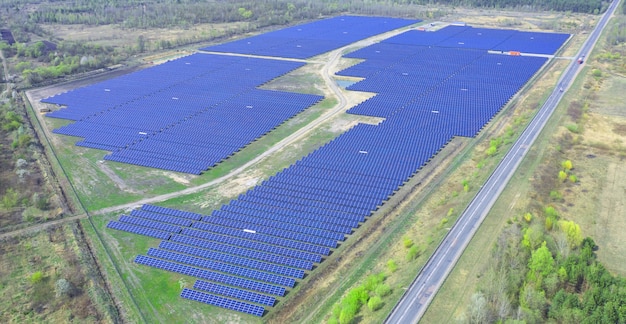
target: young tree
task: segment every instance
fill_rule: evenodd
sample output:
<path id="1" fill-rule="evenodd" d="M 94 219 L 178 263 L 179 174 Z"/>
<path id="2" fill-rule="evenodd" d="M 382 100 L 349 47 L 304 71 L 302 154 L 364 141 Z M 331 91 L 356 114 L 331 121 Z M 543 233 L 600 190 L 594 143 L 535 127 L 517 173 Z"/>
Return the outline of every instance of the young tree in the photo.
<path id="1" fill-rule="evenodd" d="M 552 255 L 550 251 L 547 247 L 545 240 L 541 246 L 532 252 L 530 261 L 529 262 L 529 268 L 536 278 L 540 275 L 545 277 L 554 271 L 555 262 Z"/>
<path id="2" fill-rule="evenodd" d="M 572 249 L 576 248 L 580 246 L 583 240 L 582 232 L 579 225 L 572 221 L 561 220 L 558 223 L 561 230 L 566 236 L 570 246 Z"/>

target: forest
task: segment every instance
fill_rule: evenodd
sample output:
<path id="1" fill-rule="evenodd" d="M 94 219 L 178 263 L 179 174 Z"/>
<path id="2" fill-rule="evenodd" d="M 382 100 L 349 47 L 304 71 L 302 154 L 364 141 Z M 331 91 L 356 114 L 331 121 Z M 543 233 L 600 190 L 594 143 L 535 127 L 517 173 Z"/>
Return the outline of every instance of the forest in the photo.
<path id="1" fill-rule="evenodd" d="M 598 14 L 605 10 L 609 2 L 604 0 L 419 0 L 400 0 L 348 1 L 326 0 L 315 1 L 307 0 L 265 0 L 207 1 L 189 0 L 165 1 L 137 1 L 127 0 L 105 1 L 86 0 L 50 2 L 37 3 L 35 11 L 27 4 L 32 2 L 20 0 L 8 0 L 2 5 L 7 13 L 12 12 L 22 17 L 21 23 L 31 24 L 36 23 L 87 24 L 95 25 L 104 24 L 119 24 L 128 28 L 146 28 L 180 26 L 188 26 L 201 23 L 232 22 L 245 20 L 254 22 L 258 27 L 281 24 L 345 12 L 360 14 L 372 14 L 402 16 L 411 16 L 416 12 L 410 9 L 410 5 L 437 5 L 517 9 L 529 11 L 566 11 Z"/>

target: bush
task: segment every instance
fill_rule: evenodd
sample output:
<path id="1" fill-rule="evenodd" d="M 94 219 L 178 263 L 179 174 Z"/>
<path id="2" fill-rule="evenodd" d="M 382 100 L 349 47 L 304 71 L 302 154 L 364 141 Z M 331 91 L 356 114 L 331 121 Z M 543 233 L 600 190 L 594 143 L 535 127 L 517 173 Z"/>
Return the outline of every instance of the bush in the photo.
<path id="1" fill-rule="evenodd" d="M 384 297 L 390 294 L 391 293 L 391 289 L 388 284 L 381 283 L 377 285 L 374 291 L 377 296 Z"/>
<path id="2" fill-rule="evenodd" d="M 395 261 L 393 260 L 388 260 L 387 265 L 388 270 L 392 273 L 396 271 L 397 269 L 397 265 Z"/>
<path id="3" fill-rule="evenodd" d="M 414 245 L 409 250 L 407 254 L 407 260 L 412 260 L 416 259 L 419 255 L 419 251 L 420 253 L 418 246 Z"/>
<path id="4" fill-rule="evenodd" d="M 376 287 L 380 284 L 381 284 L 384 279 L 384 277 L 380 275 L 371 275 L 367 277 L 365 282 L 363 286 L 366 291 L 374 291 Z"/>
<path id="5" fill-rule="evenodd" d="M 403 244 L 405 248 L 409 248 L 413 246 L 414 243 L 413 243 L 412 239 L 408 238 L 404 238 L 403 243 Z"/>
<path id="6" fill-rule="evenodd" d="M 566 180 L 568 176 L 566 172 L 562 170 L 560 170 L 558 176 L 559 180 L 564 181 Z"/>
<path id="7" fill-rule="evenodd" d="M 578 133 L 580 132 L 580 128 L 579 128 L 578 124 L 570 124 L 566 125 L 566 127 L 570 132 L 574 133 Z"/>
<path id="8" fill-rule="evenodd" d="M 573 167 L 573 165 L 571 161 L 570 160 L 566 160 L 561 163 L 563 169 L 567 171 L 571 170 Z"/>
<path id="9" fill-rule="evenodd" d="M 574 175 L 570 175 L 569 178 L 570 182 L 575 183 L 578 181 L 577 177 Z"/>
<path id="10" fill-rule="evenodd" d="M 556 219 L 557 217 L 558 219 L 558 213 L 554 207 L 552 206 L 546 206 L 544 210 L 547 218 L 548 217 L 552 217 Z"/>
<path id="11" fill-rule="evenodd" d="M 19 196 L 17 192 L 12 188 L 8 188 L 6 192 L 2 199 L 2 205 L 6 208 L 8 209 L 17 206 L 19 200 Z"/>
<path id="12" fill-rule="evenodd" d="M 30 276 L 29 280 L 32 284 L 36 284 L 42 281 L 43 277 L 43 275 L 42 271 L 37 271 Z"/>
<path id="13" fill-rule="evenodd" d="M 71 296 L 73 288 L 70 282 L 63 278 L 62 278 L 56 281 L 55 288 L 56 297 Z"/>
<path id="14" fill-rule="evenodd" d="M 371 298 L 370 299 L 367 304 L 368 308 L 372 311 L 375 311 L 379 309 L 383 306 L 383 302 L 381 298 L 379 296 L 375 296 Z"/>
<path id="15" fill-rule="evenodd" d="M 525 221 L 528 223 L 530 223 L 532 219 L 533 218 L 531 213 L 529 212 L 528 212 L 523 216 Z"/>
<path id="16" fill-rule="evenodd" d="M 39 193 L 34 193 L 32 199 L 36 208 L 43 211 L 48 210 L 50 206 L 48 198 L 42 195 L 37 194 Z"/>
<path id="17" fill-rule="evenodd" d="M 554 201 L 560 201 L 562 199 L 562 195 L 559 191 L 555 190 L 552 190 L 550 193 L 550 198 Z"/>

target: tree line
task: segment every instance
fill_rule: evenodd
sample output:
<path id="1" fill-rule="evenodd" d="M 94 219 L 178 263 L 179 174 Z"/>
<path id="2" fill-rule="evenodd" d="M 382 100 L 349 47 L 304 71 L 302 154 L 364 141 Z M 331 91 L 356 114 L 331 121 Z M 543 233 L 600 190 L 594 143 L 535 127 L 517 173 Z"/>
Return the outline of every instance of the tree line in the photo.
<path id="1" fill-rule="evenodd" d="M 294 21 L 313 19 L 323 16 L 347 12 L 359 14 L 381 14 L 399 16 L 415 16 L 418 11 L 415 5 L 443 5 L 468 7 L 521 9 L 529 11 L 549 10 L 588 13 L 602 13 L 611 1 L 603 0 L 394 0 L 350 1 L 274 0 L 261 0 L 207 1 L 189 0 L 165 1 L 148 1 L 118 0 L 114 1 L 74 0 L 76 1 L 43 2 L 37 5 L 36 10 L 25 11 L 26 6 L 20 1 L 9 1 L 3 5 L 6 11 L 11 11 L 15 14 L 26 13 L 28 21 L 36 23 L 48 23 L 101 25 L 116 24 L 129 28 L 160 28 L 177 26 L 184 27 L 204 23 L 224 23 L 244 21 L 252 22 L 259 27 L 284 24 Z"/>

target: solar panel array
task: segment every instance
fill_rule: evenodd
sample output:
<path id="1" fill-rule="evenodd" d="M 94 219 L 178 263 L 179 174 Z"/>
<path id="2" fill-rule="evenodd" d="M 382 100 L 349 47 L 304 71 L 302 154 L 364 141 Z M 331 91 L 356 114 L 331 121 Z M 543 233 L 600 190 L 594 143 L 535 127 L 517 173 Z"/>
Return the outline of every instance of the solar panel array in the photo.
<path id="1" fill-rule="evenodd" d="M 207 51 L 237 53 L 267 56 L 274 56 L 304 59 L 324 53 L 372 36 L 410 25 L 415 24 L 421 20 L 416 20 L 382 17 L 346 16 L 340 16 L 304 24 L 230 42 L 200 49 Z"/>
<path id="2" fill-rule="evenodd" d="M 512 30 L 506 30 L 482 28 L 477 28 L 469 26 L 456 26 L 450 25 L 434 32 L 412 30 L 387 39 L 382 42 L 390 44 L 421 46 L 435 46 L 451 48 L 460 48 L 490 50 L 507 52 L 511 51 L 515 51 L 523 53 L 544 54 L 548 55 L 554 54 L 570 36 L 569 34 L 559 33 L 535 32 Z"/>
<path id="3" fill-rule="evenodd" d="M 257 89 L 260 85 L 302 66 L 304 63 L 204 54 L 195 54 L 157 66 L 44 99 L 43 102 L 68 106 L 50 113 L 46 116 L 72 120 L 76 122 L 54 130 L 55 133 L 85 138 L 75 145 L 111 151 L 103 159 L 186 173 L 198 174 L 212 167 L 323 98 L 319 96 Z"/>
<path id="4" fill-rule="evenodd" d="M 536 72 L 545 62 L 546 58 L 487 54 L 485 50 L 424 45 L 425 41 L 410 38 L 438 33 L 408 33 L 354 52 L 349 56 L 364 58 L 364 62 L 341 72 L 345 75 L 362 76 L 366 79 L 353 85 L 353 89 L 377 92 L 376 96 L 351 109 L 351 113 L 385 117 L 384 121 L 376 125 L 359 124 L 209 215 L 205 215 L 148 205 L 110 223 L 109 227 L 139 234 L 154 233 L 165 236 L 159 246 L 136 258 L 137 263 L 200 278 L 191 290 L 186 288 L 181 296 L 213 305 L 261 316 L 264 306 L 274 305 L 276 296 L 282 296 L 330 253 L 350 234 L 414 175 L 455 136 L 474 136 Z M 486 33 L 490 39 L 471 42 L 479 47 L 490 45 L 505 38 L 511 31 Z M 464 28 L 442 29 L 440 37 L 445 40 L 468 30 Z M 429 36 L 428 42 L 435 42 L 436 36 Z"/>

